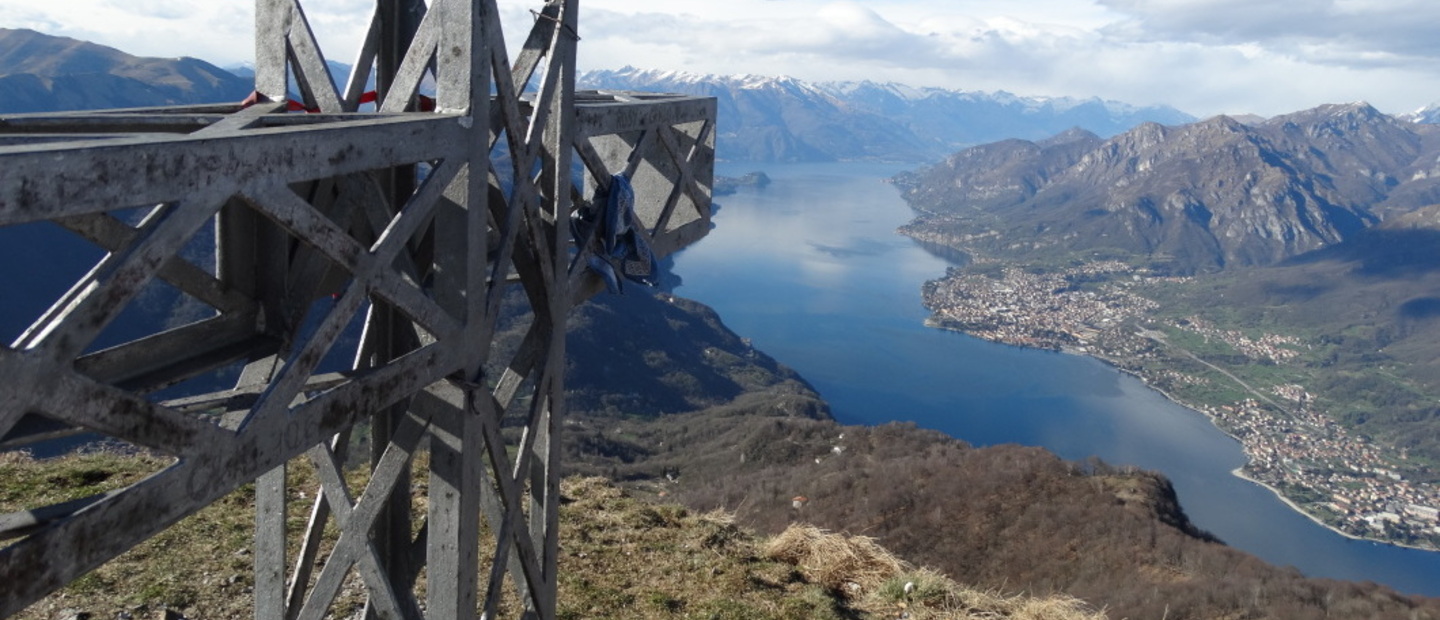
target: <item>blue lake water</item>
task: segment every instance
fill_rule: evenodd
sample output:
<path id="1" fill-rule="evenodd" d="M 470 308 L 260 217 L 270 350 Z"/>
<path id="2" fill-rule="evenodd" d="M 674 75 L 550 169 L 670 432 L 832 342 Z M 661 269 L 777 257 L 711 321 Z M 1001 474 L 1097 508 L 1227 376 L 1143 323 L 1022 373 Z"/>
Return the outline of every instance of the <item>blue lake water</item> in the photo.
<path id="1" fill-rule="evenodd" d="M 752 340 L 757 347 L 800 372 L 827 399 L 840 422 L 859 425 L 908 420 L 981 446 L 1008 443 L 1043 446 L 1070 460 L 1098 456 L 1109 463 L 1133 465 L 1162 472 L 1172 480 L 1184 508 L 1194 522 L 1230 544 L 1278 565 L 1292 565 L 1311 576 L 1382 582 L 1404 592 L 1440 596 L 1440 554 L 1349 539 L 1321 527 L 1290 508 L 1265 489 L 1230 474 L 1244 462 L 1240 446 L 1198 413 L 1174 404 L 1139 381 L 1091 358 L 1004 346 L 923 326 L 920 284 L 943 274 L 949 263 L 893 231 L 913 214 L 885 179 L 902 167 L 867 164 L 720 164 L 718 173 L 733 175 L 764 169 L 774 183 L 717 199 L 716 227 L 706 239 L 676 256 L 675 271 L 684 281 L 675 292 L 713 306 L 732 330 Z"/>

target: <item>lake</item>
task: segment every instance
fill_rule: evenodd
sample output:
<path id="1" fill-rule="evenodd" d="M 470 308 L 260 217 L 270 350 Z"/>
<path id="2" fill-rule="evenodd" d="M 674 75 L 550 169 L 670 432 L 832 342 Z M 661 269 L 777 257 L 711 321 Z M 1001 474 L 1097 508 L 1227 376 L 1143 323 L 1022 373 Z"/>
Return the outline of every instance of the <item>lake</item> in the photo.
<path id="1" fill-rule="evenodd" d="M 719 164 L 716 173 L 734 176 L 763 169 L 774 181 L 766 188 L 743 188 L 735 195 L 717 197 L 716 227 L 706 239 L 676 255 L 674 272 L 684 280 L 675 292 L 715 307 L 730 328 L 773 357 L 799 371 L 829 402 L 838 421 L 852 425 L 909 420 L 980 446 L 1007 443 L 1043 446 L 1070 460 L 1097 456 L 1114 465 L 1133 465 L 1162 472 L 1171 479 L 1191 521 L 1230 544 L 1278 565 L 1293 565 L 1309 576 L 1381 582 L 1404 592 L 1440 596 L 1440 554 L 1348 539 L 1312 522 L 1265 489 L 1230 474 L 1245 461 L 1238 443 L 1214 427 L 1202 414 L 1174 404 L 1139 381 L 1091 358 L 1001 345 L 923 326 L 922 282 L 941 276 L 950 263 L 893 231 L 913 216 L 896 189 L 882 181 L 904 167 L 869 164 Z"/>

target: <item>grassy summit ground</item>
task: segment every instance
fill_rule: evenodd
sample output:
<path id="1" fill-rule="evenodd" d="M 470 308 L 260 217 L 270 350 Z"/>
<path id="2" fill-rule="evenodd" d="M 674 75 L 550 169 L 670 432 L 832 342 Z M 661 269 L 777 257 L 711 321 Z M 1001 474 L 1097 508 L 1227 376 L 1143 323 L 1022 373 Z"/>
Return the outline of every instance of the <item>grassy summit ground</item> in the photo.
<path id="1" fill-rule="evenodd" d="M 641 501 L 602 478 L 575 477 L 562 484 L 559 618 L 711 618 L 715 619 L 812 618 L 1011 618 L 1019 620 L 1087 620 L 1105 617 L 1069 597 L 1005 597 L 962 587 L 934 572 L 915 568 L 890 554 L 871 539 L 829 533 L 797 523 L 776 537 L 763 538 L 741 527 L 725 512 L 698 513 L 677 505 Z M 250 534 L 254 516 L 253 490 L 246 487 L 19 614 L 22 619 L 141 617 L 168 611 L 190 618 L 248 618 L 251 614 Z M 146 473 L 163 462 L 150 456 L 101 452 L 41 461 L 11 455 L 0 463 L 0 510 L 17 510 L 38 491 L 55 500 L 104 491 Z M 352 580 L 331 612 L 334 617 L 354 617 L 362 607 L 361 591 Z M 293 467 L 294 482 L 314 481 L 305 467 Z M 303 522 L 306 503 L 294 502 L 293 526 Z M 416 487 L 417 499 L 423 501 L 423 489 Z"/>

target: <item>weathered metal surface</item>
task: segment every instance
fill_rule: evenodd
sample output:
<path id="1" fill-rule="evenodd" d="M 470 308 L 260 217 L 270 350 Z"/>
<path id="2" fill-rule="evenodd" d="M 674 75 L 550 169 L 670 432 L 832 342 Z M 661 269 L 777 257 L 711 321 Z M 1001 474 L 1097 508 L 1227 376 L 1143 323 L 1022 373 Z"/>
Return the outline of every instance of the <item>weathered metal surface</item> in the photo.
<path id="1" fill-rule="evenodd" d="M 709 229 L 715 110 L 713 99 L 574 90 L 578 0 L 549 0 L 542 5 L 516 59 L 509 59 L 494 0 L 379 0 L 351 77 L 337 88 L 299 0 L 256 0 L 256 103 L 0 117 L 0 228 L 53 222 L 105 254 L 0 354 L 0 447 L 85 430 L 174 457 L 174 463 L 126 489 L 59 505 L 34 505 L 0 517 L 0 617 L 8 616 L 248 482 L 256 483 L 255 617 L 266 620 L 324 617 L 352 573 L 366 586 L 368 616 L 392 618 L 498 617 L 507 588 L 521 605 L 507 616 L 554 618 L 557 583 L 558 429 L 564 405 L 564 326 L 569 309 L 602 286 L 584 266 L 596 240 L 570 240 L 570 213 L 615 174 L 629 175 L 637 193 L 636 210 L 652 248 L 662 256 L 693 242 Z M 164 282 L 200 309 L 191 320 L 96 346 L 152 282 Z M 286 530 L 288 463 L 307 457 L 321 479 L 304 531 Z M 506 358 L 492 344 L 504 297 L 518 293 L 531 316 L 523 343 Z M 352 494 L 341 473 L 355 425 L 368 424 L 374 447 L 364 489 Z M 508 450 L 500 430 L 505 417 L 524 423 L 518 444 Z M 378 112 L 358 113 L 364 85 L 374 74 Z M 434 84 L 435 112 L 418 112 L 422 84 Z M 192 256 L 198 243 L 213 243 L 213 266 Z M 286 113 L 285 99 L 293 97 L 319 113 Z M 413 501 L 412 487 L 423 482 L 429 489 L 423 510 Z M 588 171 L 582 188 L 570 178 L 572 160 Z M 335 523 L 340 538 L 321 544 L 325 523 Z M 230 385 L 217 385 L 226 367 L 240 372 Z M 425 569 L 423 605 L 416 583 Z"/>

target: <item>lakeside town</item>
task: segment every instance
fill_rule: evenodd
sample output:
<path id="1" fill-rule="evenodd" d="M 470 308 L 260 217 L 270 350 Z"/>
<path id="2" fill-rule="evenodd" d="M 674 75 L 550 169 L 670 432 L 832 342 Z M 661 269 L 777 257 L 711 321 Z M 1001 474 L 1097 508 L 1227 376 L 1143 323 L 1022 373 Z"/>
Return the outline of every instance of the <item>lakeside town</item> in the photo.
<path id="1" fill-rule="evenodd" d="M 1196 316 L 1160 325 L 1152 316 L 1159 304 L 1134 292 L 1135 287 L 1148 279 L 1119 261 L 1099 261 L 1053 273 L 1033 273 L 1011 266 L 986 275 L 953 268 L 944 278 L 926 283 L 923 301 L 932 314 L 927 324 L 1006 344 L 1092 355 L 1132 374 L 1186 406 L 1201 411 L 1242 444 L 1249 461 L 1238 474 L 1266 486 L 1313 519 L 1347 536 L 1440 550 L 1440 485 L 1411 481 L 1403 474 L 1407 453 L 1387 449 L 1350 432 L 1317 408 L 1314 396 L 1298 384 L 1262 385 L 1248 381 L 1171 343 L 1169 334 L 1185 333 L 1225 345 L 1246 358 L 1277 364 L 1292 363 L 1306 346 L 1296 338 L 1275 334 L 1252 335 L 1221 329 Z M 1225 404 L 1184 402 L 1174 396 L 1177 389 L 1218 381 L 1231 382 L 1242 397 Z"/>

